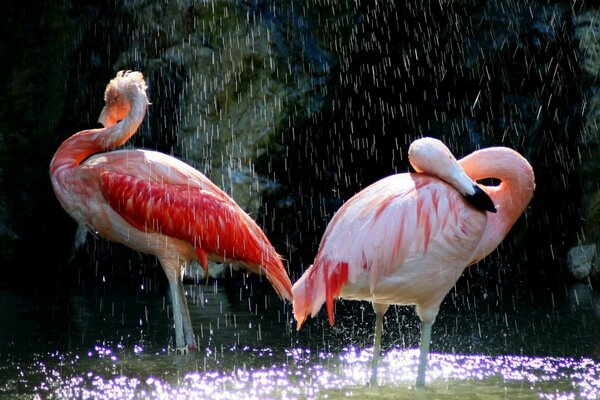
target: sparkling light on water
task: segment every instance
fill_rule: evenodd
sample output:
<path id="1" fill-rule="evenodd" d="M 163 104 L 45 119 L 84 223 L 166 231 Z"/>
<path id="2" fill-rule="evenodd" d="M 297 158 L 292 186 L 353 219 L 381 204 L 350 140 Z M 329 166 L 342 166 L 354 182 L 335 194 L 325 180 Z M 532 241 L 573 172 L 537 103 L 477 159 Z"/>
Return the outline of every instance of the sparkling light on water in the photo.
<path id="1" fill-rule="evenodd" d="M 203 352 L 182 359 L 171 355 L 139 355 L 138 350 L 122 354 L 103 346 L 96 346 L 85 359 L 54 354 L 52 364 L 39 361 L 30 370 L 21 372 L 20 383 L 41 381 L 30 388 L 32 394 L 42 398 L 121 399 L 147 398 L 152 399 L 279 399 L 363 397 L 412 398 L 418 391 L 414 387 L 418 354 L 418 350 L 390 350 L 381 358 L 377 386 L 369 385 L 372 351 L 352 347 L 344 350 L 338 355 L 323 353 L 316 355 L 307 349 L 293 348 L 286 351 L 287 362 L 281 362 L 267 349 L 230 349 L 224 352 L 223 369 L 205 370 L 193 366 L 202 365 Z M 581 359 L 550 357 L 496 356 L 432 354 L 428 366 L 427 386 L 423 393 L 433 395 L 451 395 L 466 399 L 488 396 L 506 398 L 577 399 L 598 399 L 600 391 L 600 363 L 587 358 Z M 249 357 L 254 357 L 253 363 L 265 366 L 237 365 L 236 357 Z M 10 383 L 0 388 L 0 392 L 11 393 Z"/>

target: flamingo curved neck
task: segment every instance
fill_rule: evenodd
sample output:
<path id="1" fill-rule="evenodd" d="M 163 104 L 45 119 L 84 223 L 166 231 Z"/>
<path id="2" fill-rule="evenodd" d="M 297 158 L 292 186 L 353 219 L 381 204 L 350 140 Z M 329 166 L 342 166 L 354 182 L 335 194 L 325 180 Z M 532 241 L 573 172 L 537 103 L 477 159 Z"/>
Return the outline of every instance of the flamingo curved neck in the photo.
<path id="1" fill-rule="evenodd" d="M 94 154 L 108 151 L 122 145 L 128 141 L 131 136 L 135 133 L 142 122 L 147 108 L 147 100 L 145 96 L 139 95 L 133 97 L 130 111 L 125 118 L 116 124 L 109 127 L 80 131 L 63 142 L 56 152 L 51 162 L 50 167 L 51 174 L 55 174 L 58 170 L 74 168 L 78 166 L 86 159 Z"/>
<path id="2" fill-rule="evenodd" d="M 495 214 L 487 213 L 488 222 L 480 243 L 476 251 L 475 258 L 482 258 L 493 251 L 515 223 L 530 201 L 533 195 L 535 184 L 533 169 L 526 159 L 516 152 L 507 148 L 493 147 L 474 152 L 458 161 L 469 177 L 475 181 L 488 178 L 495 178 L 501 181 L 500 186 L 489 186 L 481 185 L 482 189 L 492 198 L 497 210 Z"/>

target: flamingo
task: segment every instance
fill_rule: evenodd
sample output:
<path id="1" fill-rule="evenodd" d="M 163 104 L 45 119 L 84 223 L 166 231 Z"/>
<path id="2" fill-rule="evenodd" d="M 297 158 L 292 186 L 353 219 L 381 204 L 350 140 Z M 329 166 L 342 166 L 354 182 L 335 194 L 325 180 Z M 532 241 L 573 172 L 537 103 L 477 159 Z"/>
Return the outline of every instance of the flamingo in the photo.
<path id="1" fill-rule="evenodd" d="M 314 262 L 293 286 L 293 312 L 299 330 L 309 314 L 314 317 L 325 302 L 330 324 L 334 324 L 334 299 L 364 300 L 372 303 L 376 316 L 371 381 L 375 385 L 384 315 L 391 304 L 414 305 L 421 322 L 420 353 L 416 384 L 420 388 L 425 385 L 425 372 L 432 328 L 442 300 L 458 279 L 466 267 L 477 262 L 493 251 L 504 238 L 530 201 L 535 187 L 533 170 L 525 158 L 509 148 L 493 147 L 477 151 L 458 161 L 441 141 L 431 138 L 423 138 L 413 142 L 409 149 L 409 160 L 416 172 L 397 174 L 379 180 L 355 195 L 338 210 L 325 230 Z M 497 186 L 483 186 L 475 181 L 494 177 L 502 182 Z"/>
<path id="2" fill-rule="evenodd" d="M 197 260 L 207 275 L 209 261 L 235 263 L 254 273 L 264 274 L 280 297 L 291 301 L 291 283 L 280 257 L 260 228 L 230 197 L 201 173 L 185 163 L 162 153 L 138 149 L 109 151 L 126 142 L 137 130 L 144 118 L 147 107 L 146 83 L 141 72 L 121 71 L 108 83 L 104 96 L 106 103 L 98 120 L 105 128 L 81 131 L 66 139 L 55 153 L 50 165 L 50 176 L 55 193 L 63 208 L 80 224 L 102 237 L 158 258 L 169 282 L 175 329 L 176 353 L 181 354 L 198 349 L 187 305 L 182 281 L 185 264 Z"/>

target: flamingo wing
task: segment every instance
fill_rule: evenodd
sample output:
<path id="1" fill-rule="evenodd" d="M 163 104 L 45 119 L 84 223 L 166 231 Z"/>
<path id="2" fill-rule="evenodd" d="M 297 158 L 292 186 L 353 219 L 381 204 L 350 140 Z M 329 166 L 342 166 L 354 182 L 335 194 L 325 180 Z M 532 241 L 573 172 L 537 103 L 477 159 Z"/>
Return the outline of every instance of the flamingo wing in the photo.
<path id="1" fill-rule="evenodd" d="M 330 322 L 333 325 L 333 300 L 340 296 L 344 285 L 366 279 L 362 295 L 365 301 L 375 296 L 379 285 L 388 277 L 415 274 L 407 266 L 418 271 L 426 259 L 444 260 L 448 258 L 464 260 L 463 268 L 470 259 L 481 237 L 487 216 L 469 205 L 455 189 L 438 179 L 422 174 L 398 174 L 378 181 L 357 194 L 342 206 L 335 215 L 325 231 L 314 263 L 293 287 L 294 303 L 294 314 L 300 325 L 309 314 L 314 316 L 325 302 Z"/>
<path id="2" fill-rule="evenodd" d="M 122 174 L 134 176 L 147 180 L 156 182 L 182 186 L 196 186 L 220 196 L 228 197 L 222 190 L 196 169 L 182 161 L 162 153 L 139 149 L 126 149 L 113 151 L 92 156 L 82 164 L 82 168 L 94 170 L 93 177 L 97 178 L 98 171 L 111 171 Z"/>
<path id="3" fill-rule="evenodd" d="M 223 192 L 201 184 L 174 184 L 145 179 L 111 170 L 106 170 L 100 174 L 100 189 L 107 203 L 127 222 L 142 232 L 158 232 L 166 236 L 184 240 L 191 244 L 197 252 L 199 261 L 205 270 L 209 259 L 239 263 L 255 273 L 264 273 L 282 297 L 291 298 L 291 284 L 280 258 L 262 231 L 248 215 L 230 198 Z"/>

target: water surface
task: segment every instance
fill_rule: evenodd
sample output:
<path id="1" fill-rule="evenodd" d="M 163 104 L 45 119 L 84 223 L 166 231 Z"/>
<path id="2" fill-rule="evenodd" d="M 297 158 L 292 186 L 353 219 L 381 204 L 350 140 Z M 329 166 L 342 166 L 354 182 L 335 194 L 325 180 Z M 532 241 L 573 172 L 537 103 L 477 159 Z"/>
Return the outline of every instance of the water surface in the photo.
<path id="1" fill-rule="evenodd" d="M 415 388 L 419 326 L 414 311 L 405 307 L 393 308 L 387 313 L 383 343 L 384 351 L 375 387 L 369 384 L 373 313 L 368 303 L 338 302 L 336 325 L 331 328 L 322 314 L 307 323 L 299 333 L 295 331 L 290 306 L 282 303 L 267 286 L 257 282 L 231 286 L 211 281 L 207 284 L 186 285 L 194 327 L 199 338 L 200 351 L 181 357 L 169 353 L 171 336 L 168 295 L 164 289 L 140 287 L 135 291 L 123 284 L 77 286 L 61 293 L 31 292 L 12 289 L 0 289 L 0 397 L 29 398 L 181 398 L 244 399 L 285 398 L 379 398 L 476 399 L 489 398 L 598 399 L 600 395 L 600 296 L 587 284 L 578 284 L 560 291 L 527 292 L 487 298 L 451 295 L 445 302 L 433 332 L 432 352 L 428 366 L 428 385 L 423 391 Z"/>

